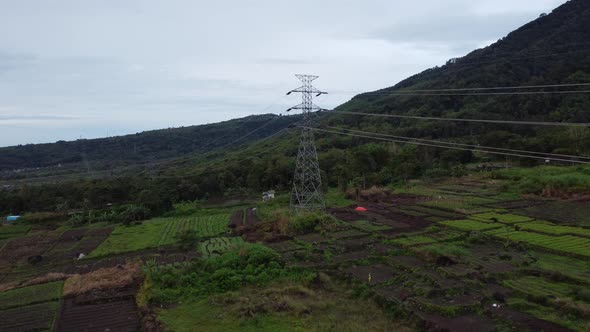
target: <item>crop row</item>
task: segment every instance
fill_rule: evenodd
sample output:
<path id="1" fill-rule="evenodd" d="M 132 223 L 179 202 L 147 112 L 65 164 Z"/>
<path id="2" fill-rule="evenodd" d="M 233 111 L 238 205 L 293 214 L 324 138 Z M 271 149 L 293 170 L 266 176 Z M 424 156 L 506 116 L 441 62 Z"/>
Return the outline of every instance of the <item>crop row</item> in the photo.
<path id="1" fill-rule="evenodd" d="M 0 331 L 50 331 L 54 321 L 58 310 L 59 305 L 59 301 L 52 301 L 43 303 L 32 305 L 8 309 L 4 310 L 0 310 Z"/>
<path id="2" fill-rule="evenodd" d="M 433 207 L 439 209 L 451 211 L 456 212 L 454 211 L 473 213 L 484 212 L 490 210 L 490 208 L 486 208 L 477 206 L 466 202 L 461 200 L 453 199 L 443 199 L 439 200 L 435 200 L 427 202 L 419 203 L 424 206 Z"/>
<path id="3" fill-rule="evenodd" d="M 484 213 L 470 216 L 469 218 L 475 220 L 489 223 L 498 222 L 507 224 L 511 224 L 527 222 L 534 220 L 530 217 L 511 214 L 502 214 L 490 212 L 488 213 Z"/>
<path id="4" fill-rule="evenodd" d="M 56 300 L 60 298 L 62 294 L 63 282 L 61 281 L 42 284 L 0 292 L 0 309 L 23 306 L 35 303 L 48 302 L 46 301 Z"/>
<path id="5" fill-rule="evenodd" d="M 391 227 L 386 225 L 378 224 L 365 220 L 360 220 L 351 222 L 352 226 L 369 232 L 373 232 L 389 230 L 391 229 Z"/>
<path id="6" fill-rule="evenodd" d="M 590 237 L 590 229 L 580 228 L 582 227 L 565 226 L 561 226 L 550 223 L 544 222 L 532 222 L 518 226 L 523 230 L 528 230 L 543 233 L 554 235 L 575 235 L 587 237 Z"/>
<path id="7" fill-rule="evenodd" d="M 414 206 L 409 206 L 404 208 L 404 210 L 410 210 L 415 211 L 429 215 L 431 215 L 450 219 L 463 217 L 463 215 L 459 213 L 452 212 L 445 210 L 439 209 L 434 207 L 430 207 L 419 205 L 412 205 Z"/>
<path id="8" fill-rule="evenodd" d="M 563 298 L 569 296 L 573 291 L 571 285 L 564 283 L 552 281 L 548 281 L 544 278 L 532 276 L 526 276 L 517 279 L 507 280 L 503 281 L 503 284 L 520 292 L 535 296 L 553 296 L 559 298 Z"/>
<path id="9" fill-rule="evenodd" d="M 587 257 L 590 257 L 590 239 L 568 235 L 562 236 L 552 236 L 538 233 L 534 233 L 522 231 L 517 231 L 503 232 L 500 230 L 494 230 L 485 233 L 487 234 L 512 241 L 527 243 L 536 246 L 547 249 L 564 253 L 579 255 Z"/>
<path id="10" fill-rule="evenodd" d="M 590 261 L 585 259 L 581 259 L 548 253 L 535 252 L 533 256 L 536 258 L 535 266 L 541 269 L 556 272 L 584 283 L 590 283 Z"/>
<path id="11" fill-rule="evenodd" d="M 497 224 L 484 223 L 468 219 L 462 220 L 452 220 L 440 222 L 440 224 L 453 228 L 455 228 L 464 231 L 484 231 L 499 228 L 502 226 Z"/>
<path id="12" fill-rule="evenodd" d="M 30 231 L 31 227 L 32 226 L 24 225 L 8 225 L 6 226 L 0 226 L 0 240 L 3 239 L 7 239 L 11 238 L 25 235 Z"/>
<path id="13" fill-rule="evenodd" d="M 190 217 L 177 218 L 173 218 L 167 221 L 157 245 L 162 245 L 175 242 L 175 237 L 179 234 L 186 231 L 193 230 L 196 232 L 199 237 L 214 237 L 228 232 L 227 223 L 228 225 L 229 215 L 225 214 L 216 214 L 218 215 Z"/>
<path id="14" fill-rule="evenodd" d="M 436 240 L 432 238 L 426 236 L 420 235 L 412 235 L 408 237 L 402 237 L 394 239 L 390 241 L 391 243 L 398 244 L 404 246 L 411 246 L 416 245 L 431 244 L 436 242 Z"/>

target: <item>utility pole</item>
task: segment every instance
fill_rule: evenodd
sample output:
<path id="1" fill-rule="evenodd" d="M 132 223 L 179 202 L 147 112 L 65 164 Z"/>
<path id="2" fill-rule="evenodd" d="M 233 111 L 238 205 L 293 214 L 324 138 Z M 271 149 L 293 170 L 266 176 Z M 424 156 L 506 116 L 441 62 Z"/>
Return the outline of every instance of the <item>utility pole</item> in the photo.
<path id="1" fill-rule="evenodd" d="M 319 96 L 327 93 L 314 88 L 311 83 L 319 76 L 307 75 L 295 75 L 304 85 L 287 93 L 289 95 L 294 92 L 302 93 L 302 103 L 287 110 L 287 112 L 294 110 L 302 110 L 303 115 L 302 130 L 293 181 L 293 189 L 290 204 L 295 211 L 325 209 L 325 200 L 321 188 L 321 177 L 319 165 L 312 127 L 311 111 L 322 110 L 321 108 L 313 104 L 313 96 Z"/>

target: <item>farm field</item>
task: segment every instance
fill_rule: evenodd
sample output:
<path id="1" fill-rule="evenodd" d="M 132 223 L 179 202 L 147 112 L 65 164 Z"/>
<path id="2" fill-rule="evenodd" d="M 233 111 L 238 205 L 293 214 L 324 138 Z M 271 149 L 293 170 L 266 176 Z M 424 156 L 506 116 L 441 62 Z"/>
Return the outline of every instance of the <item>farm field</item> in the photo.
<path id="1" fill-rule="evenodd" d="M 525 331 L 522 327 L 533 326 L 535 331 L 568 329 L 585 332 L 589 306 L 587 294 L 590 290 L 590 238 L 586 228 L 548 218 L 542 219 L 521 213 L 522 206 L 560 206 L 553 201 L 519 200 L 510 195 L 494 195 L 499 186 L 467 181 L 463 183 L 441 183 L 430 187 L 404 190 L 420 192 L 421 197 L 407 193 L 365 197 L 358 201 L 344 199 L 332 190 L 331 199 L 336 205 L 329 208 L 333 224 L 322 228 L 286 236 L 268 222 L 273 218 L 272 208 L 259 204 L 256 210 L 249 208 L 186 210 L 179 216 L 153 219 L 134 226 L 110 225 L 49 231 L 30 231 L 5 239 L 5 247 L 0 250 L 0 259 L 11 262 L 2 272 L 0 284 L 13 287 L 0 292 L 0 318 L 7 317 L 6 326 L 18 331 L 20 322 L 10 317 L 24 317 L 29 323 L 23 329 L 78 331 L 91 326 L 114 330 L 138 330 L 148 321 L 176 331 L 190 331 L 194 323 L 212 330 L 330 330 L 335 326 L 345 330 L 351 326 L 400 331 L 416 330 L 416 326 L 431 326 L 452 331 L 466 324 L 478 331 L 494 331 L 494 327 L 510 325 L 505 331 Z M 63 296 L 63 280 L 105 269 L 116 269 L 131 262 L 143 265 L 142 279 L 125 281 L 125 286 L 117 287 L 116 280 L 106 289 L 96 288 L 87 293 Z M 236 260 L 246 256 L 252 241 L 274 251 L 250 256 L 248 266 L 232 261 L 228 266 L 216 266 L 226 259 Z M 165 284 L 180 288 L 165 289 L 153 288 L 156 280 L 148 275 L 160 269 L 164 271 L 188 271 L 172 277 L 161 278 Z M 180 249 L 178 235 L 189 231 L 197 238 L 191 250 Z M 30 287 L 20 283 L 55 272 L 59 281 L 43 281 Z M 394 308 L 400 320 L 391 320 L 382 308 Z M 26 260 L 32 255 L 41 255 L 42 261 L 32 264 Z M 77 261 L 77 254 L 86 252 L 91 254 Z M 357 205 L 368 208 L 366 212 L 354 211 Z M 29 308 L 36 308 L 40 314 L 33 317 Z M 145 317 L 146 305 L 155 311 Z M 175 306 L 158 305 L 172 300 Z M 202 270 L 214 269 L 205 277 Z M 265 263 L 256 267 L 258 258 Z"/>
<path id="2" fill-rule="evenodd" d="M 0 331 L 50 331 L 57 316 L 59 305 L 59 301 L 53 301 L 44 303 L 8 309 L 4 310 L 0 310 Z"/>
<path id="3" fill-rule="evenodd" d="M 55 282 L 47 283 L 6 291 L 0 293 L 0 310 L 15 307 L 19 307 L 37 303 L 46 302 L 59 299 L 62 293 L 63 283 L 64 282 L 59 281 Z"/>
<path id="4" fill-rule="evenodd" d="M 156 219 L 145 222 L 140 225 L 126 226 L 120 226 L 116 227 L 110 236 L 97 248 L 88 257 L 96 257 L 152 248 L 173 244 L 177 241 L 177 235 L 183 232 L 190 231 L 195 231 L 197 235 L 202 238 L 207 238 L 221 235 L 230 231 L 227 227 L 229 219 L 229 214 L 218 214 L 209 216 L 180 217 Z"/>
<path id="5" fill-rule="evenodd" d="M 4 226 L 0 226 L 0 241 L 5 240 L 10 238 L 23 236 L 29 232 L 31 228 L 30 226 L 26 225 L 2 225 Z"/>

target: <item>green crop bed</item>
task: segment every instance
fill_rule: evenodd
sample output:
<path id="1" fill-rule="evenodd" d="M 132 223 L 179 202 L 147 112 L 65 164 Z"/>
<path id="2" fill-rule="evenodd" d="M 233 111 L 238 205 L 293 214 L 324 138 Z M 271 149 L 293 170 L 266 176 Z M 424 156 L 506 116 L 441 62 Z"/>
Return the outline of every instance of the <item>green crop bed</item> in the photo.
<path id="1" fill-rule="evenodd" d="M 199 237 L 205 238 L 218 236 L 228 232 L 229 231 L 228 226 L 229 214 L 215 214 L 217 215 L 190 217 L 170 218 L 166 224 L 164 229 L 158 241 L 158 245 L 163 245 L 173 243 L 176 241 L 176 236 L 180 233 L 191 230 L 195 230 Z"/>
<path id="2" fill-rule="evenodd" d="M 536 221 L 537 222 L 532 222 L 521 225 L 519 225 L 522 230 L 532 231 L 537 232 L 554 235 L 574 235 L 586 237 L 590 237 L 590 229 L 583 228 L 570 226 L 561 226 L 546 222 L 542 222 Z"/>
<path id="3" fill-rule="evenodd" d="M 536 252 L 531 255 L 536 259 L 533 265 L 534 266 L 544 270 L 555 272 L 577 280 L 583 283 L 590 283 L 590 261 L 583 259 L 578 259 L 570 257 L 546 253 Z"/>
<path id="4" fill-rule="evenodd" d="M 435 243 L 437 241 L 436 240 L 426 236 L 420 235 L 411 235 L 408 237 L 402 237 L 394 239 L 388 242 L 390 242 L 395 244 L 399 244 L 404 246 L 408 246 L 419 245 Z"/>
<path id="5" fill-rule="evenodd" d="M 63 284 L 62 280 L 57 282 L 54 282 L 42 284 L 0 292 L 0 309 L 4 309 L 23 306 L 36 303 L 46 302 L 59 299 L 62 294 Z"/>
<path id="6" fill-rule="evenodd" d="M 226 252 L 234 246 L 238 245 L 244 242 L 241 237 L 215 237 L 217 238 L 212 238 L 200 244 L 199 249 L 203 255 L 203 256 L 208 257 L 212 255 L 220 254 Z"/>
<path id="7" fill-rule="evenodd" d="M 4 226 L 0 226 L 0 240 L 23 236 L 27 234 L 30 230 L 32 226 L 26 225 L 8 225 Z"/>
<path id="8" fill-rule="evenodd" d="M 59 301 L 51 301 L 48 302 L 20 307 L 12 308 L 4 310 L 0 310 L 0 331 L 50 331 L 57 314 L 59 306 Z"/>
<path id="9" fill-rule="evenodd" d="M 480 222 L 466 219 L 467 220 L 452 220 L 440 222 L 440 224 L 453 228 L 458 229 L 464 231 L 484 231 L 499 228 L 502 226 L 500 225 Z"/>
<path id="10" fill-rule="evenodd" d="M 392 229 L 390 226 L 373 223 L 369 221 L 365 220 L 357 220 L 359 221 L 355 221 L 351 222 L 351 225 L 356 228 L 370 232 L 383 231 Z"/>
<path id="11" fill-rule="evenodd" d="M 158 246 L 160 238 L 162 235 L 166 226 L 170 219 L 154 219 L 145 222 L 140 225 L 128 226 L 120 226 L 116 227 L 108 238 L 99 246 L 86 257 L 95 257 L 133 251 L 156 247 Z"/>
<path id="12" fill-rule="evenodd" d="M 511 231 L 507 233 L 501 230 L 485 231 L 485 233 L 503 239 L 507 239 L 511 241 L 527 243 L 538 247 L 547 249 L 568 254 L 573 254 L 588 257 L 590 257 L 590 239 L 568 235 L 562 236 L 553 236 L 537 233 L 521 231 Z"/>
<path id="13" fill-rule="evenodd" d="M 463 199 L 451 198 L 453 199 L 444 199 L 436 200 L 420 203 L 420 205 L 454 212 L 471 213 L 480 213 L 492 210 L 492 208 L 484 207 L 475 204 Z M 466 199 L 471 197 L 465 197 Z"/>
<path id="14" fill-rule="evenodd" d="M 95 250 L 88 257 L 95 257 L 140 250 L 176 243 L 176 235 L 187 230 L 195 230 L 199 236 L 204 238 L 218 236 L 228 232 L 227 226 L 229 218 L 229 214 L 217 214 L 213 215 L 204 215 L 188 217 L 158 218 L 145 222 L 140 225 L 128 226 L 118 226 L 107 239 Z"/>
<path id="15" fill-rule="evenodd" d="M 501 223 L 510 224 L 520 223 L 532 221 L 533 219 L 529 217 L 511 214 L 502 214 L 490 212 L 491 213 L 486 213 L 473 215 L 468 218 L 475 220 L 483 222 L 492 223 L 496 221 Z"/>
<path id="16" fill-rule="evenodd" d="M 519 213 L 539 219 L 554 221 L 561 224 L 565 224 L 590 227 L 590 207 L 587 203 L 569 202 L 557 201 L 526 208 L 519 211 Z"/>
<path id="17" fill-rule="evenodd" d="M 460 218 L 464 218 L 465 216 L 463 214 L 440 209 L 433 207 L 428 207 L 420 205 L 412 205 L 414 206 L 410 206 L 404 207 L 404 210 L 415 211 L 428 215 L 446 218 L 447 219 Z"/>
<path id="18" fill-rule="evenodd" d="M 530 302 L 525 299 L 517 298 L 509 298 L 507 301 L 508 306 L 517 310 L 531 315 L 540 319 L 555 323 L 556 324 L 564 326 L 574 331 L 587 331 L 587 323 L 584 318 L 576 317 L 572 315 L 566 315 L 552 307 L 543 306 L 536 303 Z"/>
<path id="19" fill-rule="evenodd" d="M 566 283 L 545 280 L 545 278 L 532 276 L 527 276 L 516 279 L 502 281 L 503 285 L 511 288 L 519 292 L 525 293 L 529 295 L 538 296 L 552 296 L 558 298 L 565 298 L 570 296 L 573 291 L 573 286 Z"/>

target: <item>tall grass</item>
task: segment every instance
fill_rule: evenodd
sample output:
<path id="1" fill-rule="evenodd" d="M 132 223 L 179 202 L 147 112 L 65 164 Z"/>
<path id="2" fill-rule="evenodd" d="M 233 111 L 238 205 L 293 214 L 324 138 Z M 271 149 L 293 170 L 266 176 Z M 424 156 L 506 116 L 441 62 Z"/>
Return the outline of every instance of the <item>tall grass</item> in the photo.
<path id="1" fill-rule="evenodd" d="M 565 167 L 549 166 L 542 166 L 531 168 L 517 168 L 501 170 L 492 173 L 492 178 L 508 180 L 507 189 L 521 193 L 540 194 L 547 196 L 560 196 L 572 194 L 590 194 L 590 166 Z"/>

